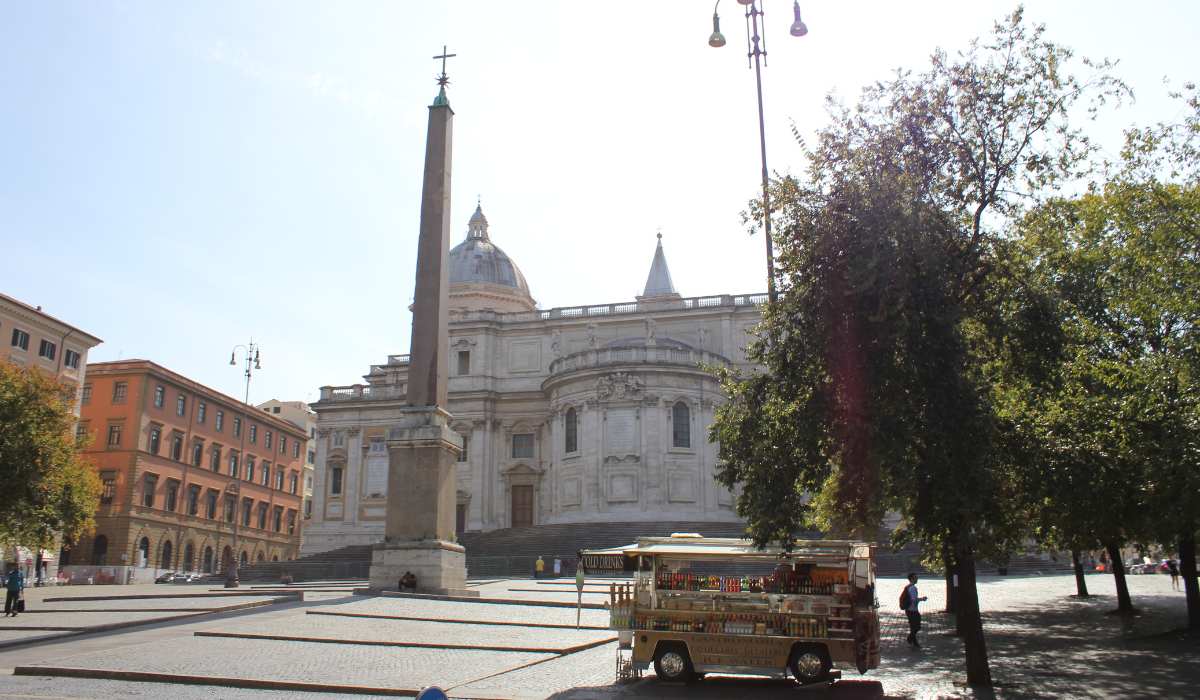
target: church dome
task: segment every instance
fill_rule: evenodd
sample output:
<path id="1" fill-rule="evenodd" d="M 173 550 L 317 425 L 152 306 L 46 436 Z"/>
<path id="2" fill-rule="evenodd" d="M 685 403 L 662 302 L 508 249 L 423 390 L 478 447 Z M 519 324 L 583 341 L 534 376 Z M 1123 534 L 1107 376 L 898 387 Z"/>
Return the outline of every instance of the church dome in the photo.
<path id="1" fill-rule="evenodd" d="M 520 270 L 508 255 L 491 241 L 488 234 L 488 222 L 478 205 L 469 222 L 467 239 L 449 251 L 448 269 L 451 298 L 458 297 L 460 301 L 466 301 L 465 297 L 473 297 L 475 302 L 465 305 L 472 310 L 484 308 L 499 311 L 526 311 L 535 308 L 526 280 Z M 499 304 L 479 303 L 484 296 Z M 486 294 L 469 294 L 469 289 Z M 519 308 L 512 308 L 514 302 Z"/>

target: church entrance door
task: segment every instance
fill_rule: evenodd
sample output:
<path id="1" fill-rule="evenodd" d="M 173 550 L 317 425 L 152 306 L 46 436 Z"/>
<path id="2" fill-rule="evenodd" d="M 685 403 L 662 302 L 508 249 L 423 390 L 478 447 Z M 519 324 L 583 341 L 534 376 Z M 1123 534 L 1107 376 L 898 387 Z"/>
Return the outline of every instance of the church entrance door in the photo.
<path id="1" fill-rule="evenodd" d="M 533 487 L 529 485 L 513 485 L 512 490 L 512 527 L 526 527 L 533 525 Z"/>

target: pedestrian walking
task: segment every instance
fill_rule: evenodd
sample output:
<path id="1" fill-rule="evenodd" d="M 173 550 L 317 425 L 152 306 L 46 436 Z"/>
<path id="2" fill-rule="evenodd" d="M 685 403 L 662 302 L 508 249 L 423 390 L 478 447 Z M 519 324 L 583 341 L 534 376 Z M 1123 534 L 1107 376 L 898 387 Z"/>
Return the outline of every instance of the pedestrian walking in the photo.
<path id="1" fill-rule="evenodd" d="M 540 580 L 543 576 L 545 567 L 545 563 L 542 555 L 539 555 L 535 563 L 535 578 Z"/>
<path id="2" fill-rule="evenodd" d="M 5 615 L 15 617 L 19 612 L 19 606 L 25 585 L 25 577 L 14 562 L 8 565 L 8 572 L 5 578 L 6 597 L 5 608 Z"/>
<path id="3" fill-rule="evenodd" d="M 553 572 L 555 578 L 560 578 L 562 571 L 562 562 L 560 558 L 556 556 L 553 561 Z"/>
<path id="4" fill-rule="evenodd" d="M 1167 559 L 1168 572 L 1171 578 L 1171 582 L 1173 590 L 1180 590 L 1179 578 L 1180 578 L 1179 566 L 1177 560 L 1173 559 Z"/>
<path id="5" fill-rule="evenodd" d="M 907 616 L 910 630 L 906 641 L 914 648 L 920 647 L 917 635 L 921 627 L 921 616 L 919 610 L 919 603 L 927 600 L 927 597 L 919 596 L 916 584 L 918 579 L 916 573 L 909 573 L 908 578 L 909 584 L 903 589 L 900 599 L 901 606 Z"/>

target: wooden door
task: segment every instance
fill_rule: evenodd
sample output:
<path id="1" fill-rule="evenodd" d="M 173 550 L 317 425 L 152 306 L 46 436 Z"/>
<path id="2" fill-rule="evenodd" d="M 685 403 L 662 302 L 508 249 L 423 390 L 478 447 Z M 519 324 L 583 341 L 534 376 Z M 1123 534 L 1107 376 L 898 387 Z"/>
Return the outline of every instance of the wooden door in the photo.
<path id="1" fill-rule="evenodd" d="M 512 490 L 512 527 L 524 527 L 533 525 L 533 487 L 529 485 L 513 485 Z"/>
<path id="2" fill-rule="evenodd" d="M 467 511 L 467 505 L 461 503 L 456 505 L 456 533 L 461 534 L 465 531 Z"/>

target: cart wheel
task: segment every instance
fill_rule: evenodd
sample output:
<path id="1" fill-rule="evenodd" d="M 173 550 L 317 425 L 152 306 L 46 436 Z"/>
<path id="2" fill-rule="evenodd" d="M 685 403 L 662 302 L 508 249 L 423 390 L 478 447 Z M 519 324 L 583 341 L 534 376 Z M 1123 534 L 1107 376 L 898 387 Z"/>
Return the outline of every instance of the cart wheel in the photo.
<path id="1" fill-rule="evenodd" d="M 823 645 L 801 645 L 794 646 L 788 665 L 793 676 L 801 685 L 805 685 L 818 682 L 826 679 L 832 666 L 828 651 Z"/>
<path id="2" fill-rule="evenodd" d="M 664 644 L 657 648 L 654 660 L 655 671 L 659 679 L 669 682 L 688 682 L 694 677 L 691 661 L 685 646 L 677 644 Z"/>

